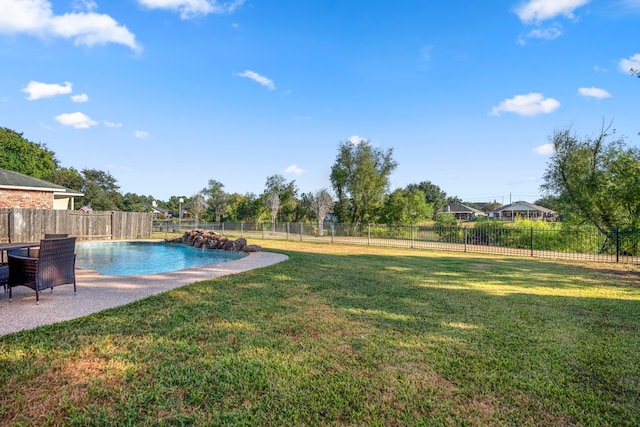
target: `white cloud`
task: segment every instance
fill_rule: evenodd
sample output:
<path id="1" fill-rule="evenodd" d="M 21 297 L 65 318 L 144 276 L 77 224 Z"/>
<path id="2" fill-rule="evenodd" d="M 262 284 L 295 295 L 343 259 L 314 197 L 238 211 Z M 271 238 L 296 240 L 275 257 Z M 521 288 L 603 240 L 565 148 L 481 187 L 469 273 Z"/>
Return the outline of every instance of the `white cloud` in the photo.
<path id="1" fill-rule="evenodd" d="M 41 98 L 52 97 L 57 95 L 68 94 L 72 92 L 72 83 L 69 82 L 65 82 L 64 85 L 43 83 L 34 81 L 30 81 L 25 88 L 21 90 L 29 95 L 27 98 L 29 100 L 36 100 Z"/>
<path id="2" fill-rule="evenodd" d="M 297 165 L 293 164 L 292 164 L 283 171 L 286 173 L 288 173 L 296 175 L 303 175 L 305 172 L 305 170 L 298 167 Z"/>
<path id="3" fill-rule="evenodd" d="M 230 13 L 243 4 L 245 0 L 237 0 L 220 3 L 216 0 L 137 0 L 140 4 L 150 9 L 165 9 L 175 11 L 179 11 L 182 19 L 188 19 L 202 15 L 215 14 Z"/>
<path id="4" fill-rule="evenodd" d="M 591 0 L 529 0 L 516 8 L 515 12 L 522 21 L 527 24 L 538 23 L 555 18 L 561 15 L 565 16 L 570 19 L 574 19 L 574 10 L 587 4 Z"/>
<path id="5" fill-rule="evenodd" d="M 557 38 L 561 36 L 563 32 L 560 24 L 555 23 L 551 26 L 546 28 L 537 28 L 533 29 L 527 33 L 525 37 L 531 39 L 537 39 L 552 40 Z"/>
<path id="6" fill-rule="evenodd" d="M 43 38 L 52 37 L 61 37 L 67 39 L 73 39 L 75 45 L 83 45 L 90 46 L 112 43 L 122 44 L 138 52 L 141 48 L 135 39 L 135 35 L 108 15 L 91 12 L 95 5 L 93 1 L 85 1 L 80 5 L 89 12 L 75 12 L 62 15 L 54 15 L 50 1 L 44 0 L 1 0 L 0 5 L 0 33 L 15 34 L 23 33 Z"/>
<path id="7" fill-rule="evenodd" d="M 237 76 L 248 78 L 255 81 L 260 84 L 266 87 L 270 90 L 275 90 L 275 86 L 272 80 L 266 77 L 254 72 L 250 70 L 247 70 L 241 73 L 236 73 Z"/>
<path id="8" fill-rule="evenodd" d="M 295 119 L 298 120 L 307 121 L 313 119 L 309 116 L 295 116 Z"/>
<path id="9" fill-rule="evenodd" d="M 145 139 L 149 137 L 149 133 L 145 131 L 141 131 L 137 130 L 134 133 L 135 137 L 139 139 Z"/>
<path id="10" fill-rule="evenodd" d="M 83 103 L 88 101 L 89 99 L 88 95 L 84 93 L 83 94 L 73 95 L 71 96 L 71 100 L 76 103 Z"/>
<path id="11" fill-rule="evenodd" d="M 602 67 L 596 64 L 595 66 L 594 64 L 593 70 L 596 72 L 608 72 L 608 69 Z"/>
<path id="12" fill-rule="evenodd" d="M 558 101 L 552 98 L 545 98 L 541 93 L 531 93 L 524 95 L 517 95 L 513 98 L 504 100 L 496 107 L 495 106 L 489 114 L 498 116 L 502 112 L 509 112 L 517 114 L 521 116 L 535 116 L 542 113 L 548 114 L 556 110 L 561 105 Z"/>
<path id="13" fill-rule="evenodd" d="M 97 122 L 93 120 L 89 117 L 83 113 L 79 112 L 73 113 L 67 113 L 61 114 L 55 117 L 55 120 L 63 125 L 67 126 L 71 126 L 77 129 L 84 128 L 88 128 L 97 125 Z"/>
<path id="14" fill-rule="evenodd" d="M 367 142 L 367 140 L 357 135 L 351 135 L 347 140 L 347 142 L 351 143 L 353 145 L 358 145 L 364 142 Z"/>
<path id="15" fill-rule="evenodd" d="M 618 5 L 630 11 L 632 11 L 640 9 L 640 0 L 618 0 Z"/>
<path id="16" fill-rule="evenodd" d="M 591 87 L 589 88 L 579 88 L 578 93 L 581 95 L 585 97 L 591 97 L 599 99 L 609 98 L 613 96 L 606 90 L 599 88 Z"/>
<path id="17" fill-rule="evenodd" d="M 554 150 L 554 146 L 550 143 L 546 143 L 546 144 L 541 145 L 534 148 L 533 151 L 538 154 L 543 155 L 548 155 L 553 154 Z"/>
<path id="18" fill-rule="evenodd" d="M 120 123 L 111 122 L 107 121 L 103 121 L 104 125 L 109 128 L 118 128 L 122 127 L 122 124 Z"/>
<path id="19" fill-rule="evenodd" d="M 619 70 L 625 73 L 629 73 L 632 68 L 635 70 L 640 70 L 640 53 L 636 53 L 636 54 L 628 58 L 621 59 L 619 63 Z"/>
<path id="20" fill-rule="evenodd" d="M 72 5 L 75 10 L 88 11 L 92 11 L 98 8 L 97 3 L 93 0 L 74 0 L 73 4 Z"/>

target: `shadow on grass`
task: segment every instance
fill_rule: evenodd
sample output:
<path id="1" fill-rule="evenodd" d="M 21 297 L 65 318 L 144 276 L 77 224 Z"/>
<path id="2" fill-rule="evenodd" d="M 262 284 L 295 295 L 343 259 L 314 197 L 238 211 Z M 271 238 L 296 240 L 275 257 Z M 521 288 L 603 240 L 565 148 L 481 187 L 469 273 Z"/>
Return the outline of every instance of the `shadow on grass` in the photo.
<path id="1" fill-rule="evenodd" d="M 538 260 L 468 255 L 445 256 L 425 252 L 395 251 L 390 254 L 326 254 L 287 250 L 290 261 L 259 270 L 202 282 L 69 322 L 0 338 L 3 395 L 0 400 L 0 419 L 25 422 L 38 417 L 20 402 L 27 396 L 37 396 L 42 386 L 85 392 L 70 401 L 56 401 L 47 414 L 52 419 L 116 422 L 257 423 L 261 424 L 322 423 L 411 424 L 422 418 L 445 424 L 637 424 L 640 420 L 640 290 L 630 282 L 606 271 Z"/>

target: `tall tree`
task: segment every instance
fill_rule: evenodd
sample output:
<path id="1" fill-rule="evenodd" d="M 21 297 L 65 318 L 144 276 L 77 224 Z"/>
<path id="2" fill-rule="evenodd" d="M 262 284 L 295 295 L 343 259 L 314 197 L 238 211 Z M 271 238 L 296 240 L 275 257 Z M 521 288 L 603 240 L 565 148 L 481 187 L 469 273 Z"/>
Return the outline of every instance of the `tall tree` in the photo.
<path id="1" fill-rule="evenodd" d="M 554 211 L 559 211 L 560 209 L 559 205 L 558 204 L 558 198 L 554 196 L 547 196 L 534 201 L 535 206 L 536 205 L 541 206 L 550 209 Z M 491 209 L 491 210 L 496 208 L 500 206 L 497 204 L 499 206 L 495 206 L 497 207 Z"/>
<path id="2" fill-rule="evenodd" d="M 272 232 L 275 233 L 276 221 L 277 216 L 280 208 L 280 199 L 278 193 L 275 191 L 273 191 L 268 194 L 266 202 L 271 214 Z"/>
<path id="3" fill-rule="evenodd" d="M 447 205 L 464 204 L 462 199 L 457 196 L 448 196 L 445 200 L 445 206 Z"/>
<path id="4" fill-rule="evenodd" d="M 211 179 L 208 182 L 208 186 L 202 190 L 202 194 L 206 197 L 206 201 L 210 209 L 212 209 L 215 218 L 215 222 L 220 222 L 222 217 L 226 212 L 229 202 L 229 195 L 223 190 L 224 186 L 221 182 Z"/>
<path id="5" fill-rule="evenodd" d="M 296 208 L 296 214 L 293 222 L 299 222 L 312 221 L 316 219 L 316 215 L 313 210 L 311 203 L 315 193 L 310 192 L 308 193 L 302 193 L 299 197 L 297 201 Z"/>
<path id="6" fill-rule="evenodd" d="M 277 193 L 279 198 L 279 210 L 278 215 L 281 221 L 288 222 L 296 221 L 297 214 L 296 210 L 297 206 L 297 196 L 298 190 L 294 181 L 287 182 L 285 178 L 279 174 L 275 174 L 266 179 L 265 188 L 263 195 L 268 211 L 269 209 L 267 199 L 273 193 Z"/>
<path id="7" fill-rule="evenodd" d="M 550 159 L 543 177 L 544 183 L 541 188 L 547 196 L 554 197 L 562 212 L 582 223 L 591 224 L 607 237 L 611 237 L 612 229 L 616 227 L 640 227 L 640 150 L 636 147 L 627 147 L 623 138 L 609 140 L 616 132 L 604 124 L 596 137 L 587 137 L 581 140 L 569 129 L 555 131 L 550 140 L 554 148 L 554 153 Z"/>
<path id="8" fill-rule="evenodd" d="M 128 212 L 151 212 L 153 209 L 153 204 L 155 200 L 152 196 L 148 196 L 140 195 L 133 193 L 127 193 L 123 195 L 118 204 L 118 208 L 123 211 Z"/>
<path id="9" fill-rule="evenodd" d="M 411 184 L 406 187 L 407 190 L 417 189 L 423 192 L 425 199 L 426 203 L 432 205 L 433 209 L 433 214 L 435 215 L 439 212 L 441 212 L 446 204 L 447 196 L 445 192 L 440 189 L 440 187 L 434 184 L 429 181 L 423 181 L 418 184 Z"/>
<path id="10" fill-rule="evenodd" d="M 195 193 L 190 199 L 187 205 L 188 209 L 192 214 L 195 221 L 195 226 L 198 227 L 199 221 L 204 211 L 206 210 L 207 206 L 205 198 L 201 193 Z"/>
<path id="11" fill-rule="evenodd" d="M 70 189 L 78 191 L 82 191 L 84 184 L 84 178 L 81 173 L 77 170 L 72 167 L 70 168 L 59 168 L 54 171 L 52 182 Z"/>
<path id="12" fill-rule="evenodd" d="M 180 210 L 184 207 L 184 203 L 187 198 L 183 196 L 178 196 L 172 195 L 174 196 L 170 196 L 169 200 L 165 202 L 161 200 L 158 205 L 169 210 L 174 218 L 180 218 Z M 183 203 L 180 203 L 180 199 L 182 199 Z"/>
<path id="13" fill-rule="evenodd" d="M 330 179 L 338 201 L 338 213 L 339 221 L 346 222 L 356 225 L 367 221 L 372 222 L 376 219 L 378 209 L 382 206 L 385 194 L 389 186 L 389 177 L 398 164 L 392 159 L 393 149 L 384 150 L 373 148 L 369 140 L 361 140 L 355 144 L 348 140 L 339 144 L 336 160 L 331 170 Z"/>
<path id="14" fill-rule="evenodd" d="M 390 224 L 415 224 L 425 219 L 433 216 L 433 205 L 426 202 L 424 194 L 417 188 L 412 188 L 408 189 L 397 189 L 389 195 L 385 202 L 383 217 L 383 222 Z"/>
<path id="15" fill-rule="evenodd" d="M 32 177 L 49 181 L 53 179 L 55 170 L 58 168 L 58 162 L 53 152 L 47 149 L 45 145 L 32 142 L 25 138 L 22 133 L 18 133 L 8 128 L 0 127 L 0 167 L 9 170 L 24 174 Z"/>
<path id="16" fill-rule="evenodd" d="M 229 209 L 229 219 L 233 221 L 253 221 L 258 222 L 260 214 L 262 210 L 262 199 L 253 193 L 247 193 L 243 195 L 235 193 L 230 196 Z"/>
<path id="17" fill-rule="evenodd" d="M 318 223 L 318 236 L 321 237 L 323 236 L 323 227 L 324 220 L 328 214 L 333 211 L 334 203 L 333 199 L 331 195 L 328 190 L 323 188 L 315 193 L 310 195 L 310 200 L 311 208 L 316 216 Z"/>
<path id="18" fill-rule="evenodd" d="M 84 184 L 82 190 L 83 194 L 82 203 L 86 205 L 90 204 L 93 209 L 97 211 L 106 211 L 117 210 L 122 197 L 119 191 L 119 187 L 116 179 L 109 172 L 93 169 L 83 169 L 82 174 L 84 178 Z"/>

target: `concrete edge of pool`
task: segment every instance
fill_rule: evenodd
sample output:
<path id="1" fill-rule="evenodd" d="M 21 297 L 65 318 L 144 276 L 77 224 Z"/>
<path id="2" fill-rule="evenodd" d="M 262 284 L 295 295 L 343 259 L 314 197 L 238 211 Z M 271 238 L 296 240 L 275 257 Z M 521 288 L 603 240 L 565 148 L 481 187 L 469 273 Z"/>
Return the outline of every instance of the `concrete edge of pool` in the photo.
<path id="1" fill-rule="evenodd" d="M 279 263 L 289 259 L 286 255 L 269 252 L 254 252 L 241 259 L 222 263 L 190 268 L 172 272 L 149 275 L 131 276 L 101 276 L 94 271 L 77 269 L 77 294 L 73 295 L 73 285 L 65 285 L 54 288 L 53 293 L 48 290 L 41 291 L 40 303 L 36 304 L 34 290 L 23 286 L 13 288 L 13 301 L 9 302 L 8 294 L 0 289 L 0 336 L 5 334 L 72 319 L 122 305 L 195 282 L 243 272 Z"/>

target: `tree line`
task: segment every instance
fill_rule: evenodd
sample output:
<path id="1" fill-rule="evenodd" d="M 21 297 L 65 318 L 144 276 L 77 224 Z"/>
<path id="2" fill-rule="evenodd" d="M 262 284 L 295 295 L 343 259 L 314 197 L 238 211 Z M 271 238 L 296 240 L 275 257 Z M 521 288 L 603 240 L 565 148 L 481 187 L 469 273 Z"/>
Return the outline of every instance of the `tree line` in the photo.
<path id="1" fill-rule="evenodd" d="M 188 196 L 172 196 L 167 200 L 159 200 L 153 196 L 121 192 L 116 178 L 105 170 L 62 168 L 54 153 L 43 144 L 29 141 L 22 134 L 8 128 L 0 128 L 0 167 L 54 183 L 84 193 L 77 202 L 81 205 L 90 205 L 94 210 L 151 211 L 154 204 L 176 214 L 202 221 L 291 222 L 318 221 L 321 230 L 323 221 L 330 213 L 334 222 L 354 225 L 367 223 L 390 224 L 417 224 L 436 219 L 444 224 L 456 221 L 445 215 L 439 215 L 446 205 L 464 203 L 457 197 L 448 196 L 440 187 L 426 180 L 390 191 L 390 177 L 398 164 L 393 158 L 393 149 L 376 148 L 367 140 L 340 142 L 330 174 L 331 189 L 323 188 L 306 193 L 300 191 L 294 180 L 289 181 L 279 174 L 266 177 L 263 193 L 226 193 L 223 183 L 211 178 L 205 187 Z M 638 228 L 640 224 L 640 149 L 629 146 L 625 138 L 617 138 L 611 124 L 603 125 L 595 136 L 578 137 L 570 128 L 555 131 L 548 139 L 555 149 L 548 162 L 541 188 L 545 196 L 533 203 L 558 211 L 567 226 L 592 226 L 608 237 L 614 228 Z M 484 207 L 490 210 L 500 205 L 496 203 Z"/>
<path id="2" fill-rule="evenodd" d="M 369 222 L 414 224 L 431 218 L 447 204 L 462 203 L 458 197 L 449 197 L 436 185 L 426 180 L 389 193 L 390 176 L 398 164 L 392 157 L 393 149 L 384 150 L 376 148 L 367 140 L 340 142 L 335 163 L 331 170 L 332 191 L 326 188 L 306 193 L 300 191 L 294 180 L 288 181 L 280 173 L 267 177 L 263 193 L 227 193 L 220 181 L 211 178 L 206 186 L 190 195 L 175 195 L 166 200 L 160 200 L 152 195 L 143 195 L 121 192 L 116 178 L 107 171 L 86 168 L 82 169 L 62 167 L 55 154 L 43 144 L 30 141 L 20 133 L 7 128 L 0 128 L 0 167 L 60 185 L 85 194 L 75 201 L 78 206 L 89 206 L 96 211 L 151 211 L 153 206 L 165 209 L 177 215 L 209 222 L 214 221 L 292 222 L 323 221 L 330 213 L 337 222 L 357 224 Z"/>

